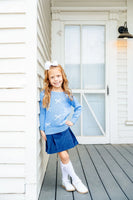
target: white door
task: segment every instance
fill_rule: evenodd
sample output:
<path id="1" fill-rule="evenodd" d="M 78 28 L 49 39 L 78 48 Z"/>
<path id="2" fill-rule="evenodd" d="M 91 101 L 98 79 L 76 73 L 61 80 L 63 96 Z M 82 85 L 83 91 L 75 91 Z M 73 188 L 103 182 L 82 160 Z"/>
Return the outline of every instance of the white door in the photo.
<path id="1" fill-rule="evenodd" d="M 106 29 L 104 25 L 89 25 L 82 24 L 78 25 L 64 25 L 64 62 L 65 71 L 67 75 L 69 82 L 69 87 L 71 88 L 74 95 L 78 99 L 82 106 L 82 113 L 80 118 L 77 122 L 72 128 L 80 143 L 109 143 L 108 122 L 108 96 L 109 90 L 107 84 L 107 77 L 106 54 Z"/>

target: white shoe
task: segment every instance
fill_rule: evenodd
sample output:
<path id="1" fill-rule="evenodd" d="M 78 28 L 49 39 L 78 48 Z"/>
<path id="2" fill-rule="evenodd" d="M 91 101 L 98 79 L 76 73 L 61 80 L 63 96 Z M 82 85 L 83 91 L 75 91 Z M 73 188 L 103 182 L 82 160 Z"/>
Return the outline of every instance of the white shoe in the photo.
<path id="1" fill-rule="evenodd" d="M 75 191 L 75 189 L 69 180 L 67 181 L 62 181 L 62 187 L 66 189 L 66 191 L 70 192 Z"/>
<path id="2" fill-rule="evenodd" d="M 77 191 L 82 194 L 87 193 L 88 193 L 88 191 L 87 187 L 83 184 L 81 180 L 79 179 L 77 182 L 73 182 L 72 184 Z"/>

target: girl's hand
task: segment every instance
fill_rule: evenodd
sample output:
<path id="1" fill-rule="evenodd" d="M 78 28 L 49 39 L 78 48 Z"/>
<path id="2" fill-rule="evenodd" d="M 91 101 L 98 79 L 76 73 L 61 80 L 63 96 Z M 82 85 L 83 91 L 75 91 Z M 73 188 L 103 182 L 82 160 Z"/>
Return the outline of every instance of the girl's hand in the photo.
<path id="1" fill-rule="evenodd" d="M 40 131 L 42 136 L 45 141 L 47 140 L 45 132 L 41 130 L 42 131 Z"/>
<path id="2" fill-rule="evenodd" d="M 69 126 L 73 126 L 73 123 L 70 121 L 68 120 L 64 123 L 67 124 Z"/>

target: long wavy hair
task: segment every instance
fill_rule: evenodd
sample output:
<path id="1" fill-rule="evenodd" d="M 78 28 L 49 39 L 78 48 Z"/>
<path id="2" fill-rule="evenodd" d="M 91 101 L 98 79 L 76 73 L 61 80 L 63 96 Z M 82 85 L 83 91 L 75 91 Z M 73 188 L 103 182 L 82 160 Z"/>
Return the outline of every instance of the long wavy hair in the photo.
<path id="1" fill-rule="evenodd" d="M 71 101 L 73 100 L 73 98 L 72 93 L 68 86 L 68 82 L 67 77 L 64 71 L 64 70 L 60 64 L 57 65 L 59 66 L 50 66 L 50 69 L 48 70 L 45 70 L 44 73 L 45 77 L 43 81 L 43 86 L 42 90 L 45 90 L 45 94 L 43 98 L 43 107 L 48 109 L 50 105 L 50 101 L 51 95 L 52 85 L 50 84 L 49 77 L 49 70 L 52 70 L 53 68 L 58 67 L 62 75 L 63 82 L 62 84 L 62 88 L 65 93 L 65 95 L 66 93 Z"/>

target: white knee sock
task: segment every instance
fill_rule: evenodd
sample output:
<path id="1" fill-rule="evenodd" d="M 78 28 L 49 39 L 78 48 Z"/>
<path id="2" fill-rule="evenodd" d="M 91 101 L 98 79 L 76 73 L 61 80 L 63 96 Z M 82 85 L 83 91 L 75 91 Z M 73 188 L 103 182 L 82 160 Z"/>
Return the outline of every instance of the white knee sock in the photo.
<path id="1" fill-rule="evenodd" d="M 76 174 L 75 172 L 72 164 L 70 160 L 67 164 L 63 164 L 62 162 L 62 166 L 63 168 L 66 172 L 68 174 L 71 176 L 73 182 L 77 182 L 79 179 L 79 178 Z"/>
<path id="2" fill-rule="evenodd" d="M 63 164 L 60 160 L 60 164 L 62 175 L 62 181 L 69 181 L 68 177 L 68 173 L 66 171 L 63 166 Z"/>

